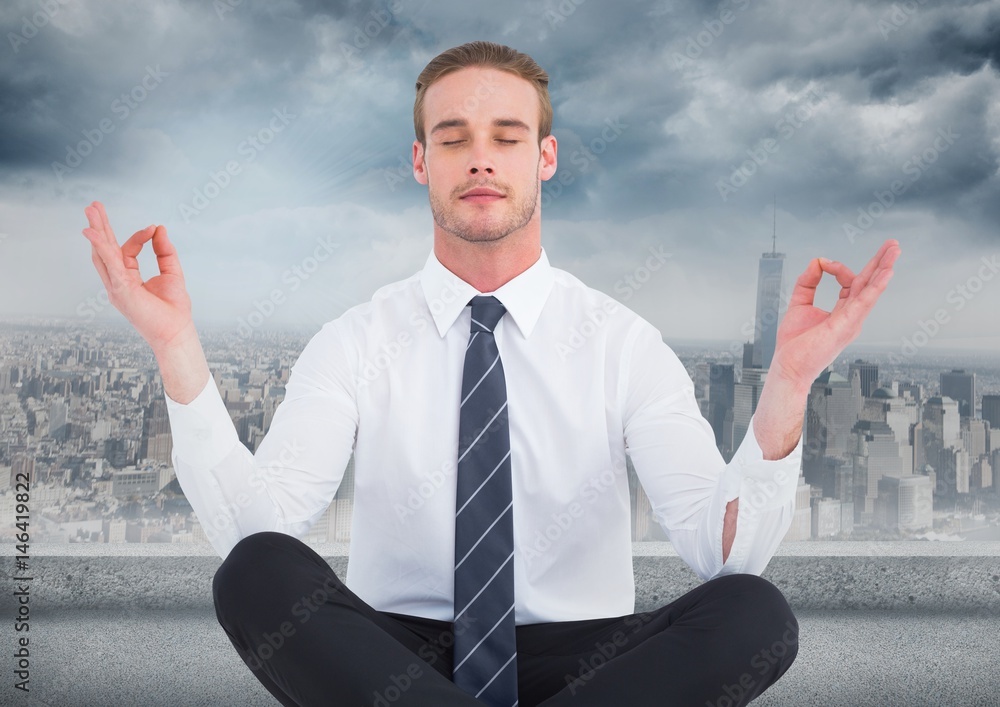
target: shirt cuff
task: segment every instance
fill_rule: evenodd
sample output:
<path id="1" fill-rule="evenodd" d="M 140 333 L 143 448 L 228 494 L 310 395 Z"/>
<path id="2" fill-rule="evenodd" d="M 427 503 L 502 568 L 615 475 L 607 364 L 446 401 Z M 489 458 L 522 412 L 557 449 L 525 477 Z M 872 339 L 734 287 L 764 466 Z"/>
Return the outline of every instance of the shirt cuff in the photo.
<path id="1" fill-rule="evenodd" d="M 204 388 L 190 403 L 182 404 L 172 399 L 164 392 L 173 443 L 173 453 L 177 458 L 202 467 L 212 468 L 224 459 L 239 440 L 234 424 L 213 377 L 210 376 Z"/>
<path id="2" fill-rule="evenodd" d="M 754 416 L 752 416 L 745 436 L 732 460 L 725 470 L 723 481 L 724 494 L 723 499 L 726 503 L 738 497 L 740 501 L 739 514 L 767 511 L 781 507 L 794 501 L 801 464 L 803 438 L 801 434 L 796 446 L 782 459 L 766 461 L 754 434 Z"/>

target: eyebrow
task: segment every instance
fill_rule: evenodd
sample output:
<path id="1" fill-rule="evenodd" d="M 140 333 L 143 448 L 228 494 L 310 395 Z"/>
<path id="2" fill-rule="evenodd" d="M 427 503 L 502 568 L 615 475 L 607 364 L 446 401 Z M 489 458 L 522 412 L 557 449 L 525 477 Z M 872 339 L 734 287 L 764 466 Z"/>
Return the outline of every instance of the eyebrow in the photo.
<path id="1" fill-rule="evenodd" d="M 527 124 L 520 120 L 515 118 L 498 118 L 493 121 L 493 126 L 498 127 L 506 127 L 519 129 L 525 131 L 530 132 L 531 128 Z M 438 122 L 431 131 L 432 134 L 445 129 L 457 127 L 468 127 L 468 121 L 463 118 L 456 118 Z"/>

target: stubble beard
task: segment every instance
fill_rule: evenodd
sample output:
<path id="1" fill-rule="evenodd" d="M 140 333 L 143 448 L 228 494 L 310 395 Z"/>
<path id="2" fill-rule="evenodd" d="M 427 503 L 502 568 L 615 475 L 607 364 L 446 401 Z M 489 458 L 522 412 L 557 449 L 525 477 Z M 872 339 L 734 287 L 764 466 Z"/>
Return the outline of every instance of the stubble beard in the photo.
<path id="1" fill-rule="evenodd" d="M 537 207 L 539 184 L 535 179 L 533 189 L 521 199 L 513 199 L 508 194 L 503 200 L 483 207 L 484 211 L 502 205 L 507 206 L 502 213 L 490 218 L 485 222 L 478 214 L 471 219 L 462 219 L 458 213 L 459 208 L 465 208 L 456 203 L 444 202 L 434 190 L 429 190 L 431 209 L 435 223 L 443 230 L 463 240 L 470 242 L 484 242 L 497 241 L 526 226 L 534 215 Z M 467 187 L 456 193 L 468 191 Z"/>

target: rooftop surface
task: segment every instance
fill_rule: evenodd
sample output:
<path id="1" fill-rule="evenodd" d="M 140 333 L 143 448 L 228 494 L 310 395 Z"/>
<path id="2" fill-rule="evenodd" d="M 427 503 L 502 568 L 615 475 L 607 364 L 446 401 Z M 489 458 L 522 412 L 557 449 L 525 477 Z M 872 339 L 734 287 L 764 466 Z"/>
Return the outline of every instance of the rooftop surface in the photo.
<path id="1" fill-rule="evenodd" d="M 778 683 L 752 703 L 760 706 L 811 705 L 864 707 L 868 705 L 1000 705 L 996 676 L 1000 663 L 1000 543 L 866 543 L 810 542 L 783 544 L 762 575 L 783 590 L 800 623 L 798 659 Z M 277 705 L 240 661 L 215 618 L 210 599 L 211 576 L 221 560 L 210 548 L 144 545 L 96 546 L 36 546 L 32 547 L 31 692 L 26 695 L 11 688 L 14 642 L 10 552 L 4 552 L 0 606 L 4 683 L 0 704 L 86 707 L 90 705 Z M 634 546 L 638 611 L 668 602 L 700 582 L 668 544 L 641 543 Z M 346 546 L 315 546 L 340 574 L 346 566 Z"/>

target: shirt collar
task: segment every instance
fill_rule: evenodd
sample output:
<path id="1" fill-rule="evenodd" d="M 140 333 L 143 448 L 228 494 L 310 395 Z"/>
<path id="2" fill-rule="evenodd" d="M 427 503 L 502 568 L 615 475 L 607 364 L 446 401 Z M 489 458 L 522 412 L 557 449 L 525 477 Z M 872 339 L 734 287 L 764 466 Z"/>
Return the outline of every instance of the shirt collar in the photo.
<path id="1" fill-rule="evenodd" d="M 432 248 L 420 276 L 420 280 L 427 304 L 439 333 L 443 337 L 473 296 L 484 294 L 492 294 L 503 304 L 523 336 L 527 338 L 533 329 L 551 289 L 554 278 L 546 253 L 542 247 L 538 260 L 527 269 L 491 293 L 482 293 L 450 271 L 438 260 Z"/>

